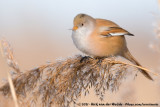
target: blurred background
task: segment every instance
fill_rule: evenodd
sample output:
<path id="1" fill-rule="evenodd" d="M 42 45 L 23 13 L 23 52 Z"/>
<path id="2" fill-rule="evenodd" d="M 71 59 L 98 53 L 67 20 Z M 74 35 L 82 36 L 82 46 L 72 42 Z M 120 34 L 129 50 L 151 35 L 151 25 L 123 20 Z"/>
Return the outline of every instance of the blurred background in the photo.
<path id="1" fill-rule="evenodd" d="M 158 0 L 123 0 L 119 1 L 115 0 L 79 0 L 81 1 L 69 0 L 66 1 L 62 0 L 24 0 L 26 1 L 18 0 L 11 1 L 9 0 L 0 0 L 0 38 L 5 37 L 11 44 L 13 48 L 15 57 L 19 65 L 21 70 L 25 71 L 44 64 L 48 61 L 54 62 L 56 59 L 63 58 L 77 54 L 82 53 L 76 49 L 72 42 L 71 35 L 71 29 L 73 25 L 73 19 L 77 14 L 81 13 L 85 13 L 90 15 L 96 18 L 101 18 L 111 20 L 135 35 L 134 37 L 126 37 L 129 49 L 135 58 L 145 67 L 153 71 L 157 68 L 160 63 L 159 58 L 160 58 L 159 54 L 149 48 L 149 44 L 156 40 L 155 34 L 156 24 L 158 23 L 159 13 Z M 156 81 L 149 81 L 138 72 L 138 76 L 134 81 L 133 79 L 129 82 L 122 85 L 119 91 L 115 93 L 107 92 L 104 102 L 114 102 L 147 103 L 160 103 L 159 89 L 160 89 L 159 83 Z M 6 59 L 0 54 L 0 80 L 6 77 L 6 71 L 10 70 L 6 63 Z M 91 90 L 91 94 L 86 97 L 82 96 L 80 99 L 80 102 L 100 102 Z M 0 85 L 3 83 L 0 81 Z"/>

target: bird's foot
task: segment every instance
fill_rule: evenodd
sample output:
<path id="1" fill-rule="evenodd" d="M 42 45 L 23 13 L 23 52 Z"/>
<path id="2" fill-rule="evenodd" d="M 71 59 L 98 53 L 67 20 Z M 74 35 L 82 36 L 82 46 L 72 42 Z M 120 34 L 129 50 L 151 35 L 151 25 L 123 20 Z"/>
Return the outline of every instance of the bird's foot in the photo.
<path id="1" fill-rule="evenodd" d="M 80 62 L 81 64 L 84 60 L 86 63 L 87 59 L 92 58 L 89 56 L 85 56 L 81 58 Z"/>
<path id="2" fill-rule="evenodd" d="M 98 64 L 102 63 L 102 61 L 106 58 L 94 58 L 98 60 L 97 64 L 98 62 Z"/>

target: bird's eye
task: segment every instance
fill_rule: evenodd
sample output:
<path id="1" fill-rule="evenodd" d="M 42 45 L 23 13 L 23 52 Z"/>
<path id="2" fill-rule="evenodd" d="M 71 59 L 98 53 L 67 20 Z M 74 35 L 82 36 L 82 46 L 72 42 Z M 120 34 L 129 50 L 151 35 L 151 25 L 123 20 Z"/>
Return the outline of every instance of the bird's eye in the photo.
<path id="1" fill-rule="evenodd" d="M 81 26 L 85 25 L 83 24 L 82 22 Z"/>

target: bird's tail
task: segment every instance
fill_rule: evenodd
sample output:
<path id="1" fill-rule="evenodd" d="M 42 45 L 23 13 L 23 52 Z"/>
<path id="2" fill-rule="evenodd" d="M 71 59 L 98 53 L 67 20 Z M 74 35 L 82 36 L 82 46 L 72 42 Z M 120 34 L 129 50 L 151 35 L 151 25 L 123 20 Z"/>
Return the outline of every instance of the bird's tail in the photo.
<path id="1" fill-rule="evenodd" d="M 136 62 L 136 60 L 131 54 L 127 48 L 127 51 L 124 52 L 123 57 L 124 57 L 130 61 L 138 66 L 141 66 L 137 60 Z M 145 70 L 139 69 L 142 74 L 147 78 L 151 80 L 154 80 L 152 78 Z"/>

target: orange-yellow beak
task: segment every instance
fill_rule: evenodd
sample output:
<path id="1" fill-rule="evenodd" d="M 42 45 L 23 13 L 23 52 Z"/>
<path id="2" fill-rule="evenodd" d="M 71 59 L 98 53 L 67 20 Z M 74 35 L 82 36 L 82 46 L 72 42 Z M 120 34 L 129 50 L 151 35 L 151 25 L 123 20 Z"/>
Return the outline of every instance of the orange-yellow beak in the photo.
<path id="1" fill-rule="evenodd" d="M 77 30 L 78 28 L 79 27 L 75 26 L 71 29 L 73 30 Z"/>

